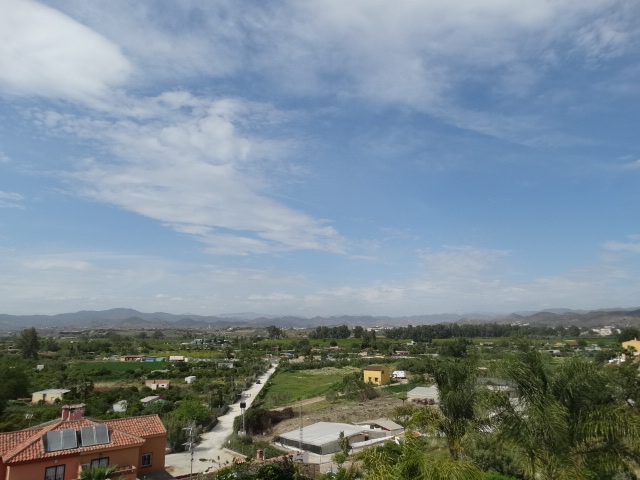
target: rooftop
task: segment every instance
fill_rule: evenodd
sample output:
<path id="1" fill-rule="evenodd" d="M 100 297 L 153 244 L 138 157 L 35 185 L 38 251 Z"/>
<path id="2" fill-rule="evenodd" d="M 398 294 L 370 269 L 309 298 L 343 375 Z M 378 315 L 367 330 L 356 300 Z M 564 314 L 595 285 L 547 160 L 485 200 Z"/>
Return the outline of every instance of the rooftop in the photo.
<path id="1" fill-rule="evenodd" d="M 45 423 L 28 429 L 4 433 L 0 433 L 0 457 L 5 465 L 50 458 L 56 458 L 66 455 L 138 445 L 142 445 L 146 438 L 167 433 L 157 414 L 145 416 L 102 421 L 89 419 L 84 417 L 70 420 L 60 419 Z M 97 441 L 89 442 L 84 432 L 101 431 L 106 427 L 107 436 Z M 53 451 L 50 441 L 59 439 L 64 439 Z M 54 432 L 60 432 L 60 436 L 50 434 Z M 83 428 L 87 429 L 81 434 Z"/>

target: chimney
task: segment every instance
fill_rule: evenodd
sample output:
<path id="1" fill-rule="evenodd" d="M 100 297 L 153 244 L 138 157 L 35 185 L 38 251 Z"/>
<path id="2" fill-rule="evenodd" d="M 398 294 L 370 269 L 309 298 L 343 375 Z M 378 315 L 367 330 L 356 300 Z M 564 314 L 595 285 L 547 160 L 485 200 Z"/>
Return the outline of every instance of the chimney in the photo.
<path id="1" fill-rule="evenodd" d="M 82 419 L 84 416 L 84 412 L 85 404 L 78 404 L 76 405 L 64 405 L 62 408 L 62 415 L 61 419 L 64 421 L 74 421 Z"/>

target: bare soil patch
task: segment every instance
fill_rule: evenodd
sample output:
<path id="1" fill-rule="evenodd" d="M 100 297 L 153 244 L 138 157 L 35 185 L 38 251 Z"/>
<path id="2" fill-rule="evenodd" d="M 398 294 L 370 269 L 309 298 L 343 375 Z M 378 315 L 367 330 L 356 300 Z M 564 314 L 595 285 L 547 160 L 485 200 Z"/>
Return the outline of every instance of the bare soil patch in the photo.
<path id="1" fill-rule="evenodd" d="M 295 418 L 285 420 L 275 426 L 264 435 L 256 436 L 254 441 L 263 440 L 266 435 L 272 439 L 281 434 L 298 429 L 300 424 L 298 409 L 302 403 L 302 415 L 303 425 L 310 425 L 317 422 L 328 422 L 351 423 L 377 418 L 386 417 L 395 408 L 402 405 L 402 401 L 395 395 L 381 390 L 381 395 L 375 399 L 363 402 L 341 400 L 331 403 L 319 397 L 287 405 L 293 408 L 296 414 Z"/>

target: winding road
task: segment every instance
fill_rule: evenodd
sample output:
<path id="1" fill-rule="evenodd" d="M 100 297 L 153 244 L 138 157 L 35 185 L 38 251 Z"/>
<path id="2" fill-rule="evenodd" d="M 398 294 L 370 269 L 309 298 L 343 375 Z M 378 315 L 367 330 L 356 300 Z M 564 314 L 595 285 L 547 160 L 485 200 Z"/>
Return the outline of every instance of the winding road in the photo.
<path id="1" fill-rule="evenodd" d="M 229 411 L 224 415 L 218 418 L 218 423 L 211 431 L 201 435 L 201 440 L 194 450 L 193 461 L 193 473 L 215 470 L 233 462 L 234 457 L 244 458 L 223 447 L 224 441 L 233 431 L 233 422 L 235 417 L 241 414 L 240 407 L 240 402 L 245 401 L 248 409 L 257 395 L 261 391 L 267 381 L 275 371 L 276 366 L 274 364 L 266 373 L 259 377 L 260 384 L 255 383 L 247 390 L 243 392 L 240 400 L 230 406 Z M 189 474 L 191 470 L 191 452 L 186 452 L 165 455 L 165 469 L 174 476 Z"/>

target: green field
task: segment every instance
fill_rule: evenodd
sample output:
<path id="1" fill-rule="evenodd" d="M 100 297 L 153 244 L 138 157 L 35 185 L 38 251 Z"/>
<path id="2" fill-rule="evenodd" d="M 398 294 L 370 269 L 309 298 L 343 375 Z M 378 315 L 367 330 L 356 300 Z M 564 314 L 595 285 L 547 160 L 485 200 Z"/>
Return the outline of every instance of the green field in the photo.
<path id="1" fill-rule="evenodd" d="M 337 369 L 332 367 L 324 369 L 305 370 L 290 372 L 278 373 L 270 380 L 271 384 L 265 397 L 264 404 L 265 409 L 283 405 L 300 400 L 320 396 L 325 394 L 333 383 L 341 381 L 345 376 L 360 369 L 350 368 Z"/>
<path id="2" fill-rule="evenodd" d="M 158 370 L 170 368 L 171 364 L 164 362 L 115 362 L 79 362 L 73 364 L 73 367 L 82 371 L 107 370 L 112 373 L 121 373 L 130 370 L 136 370 L 140 369 L 144 372 L 149 372 L 153 370 Z"/>

